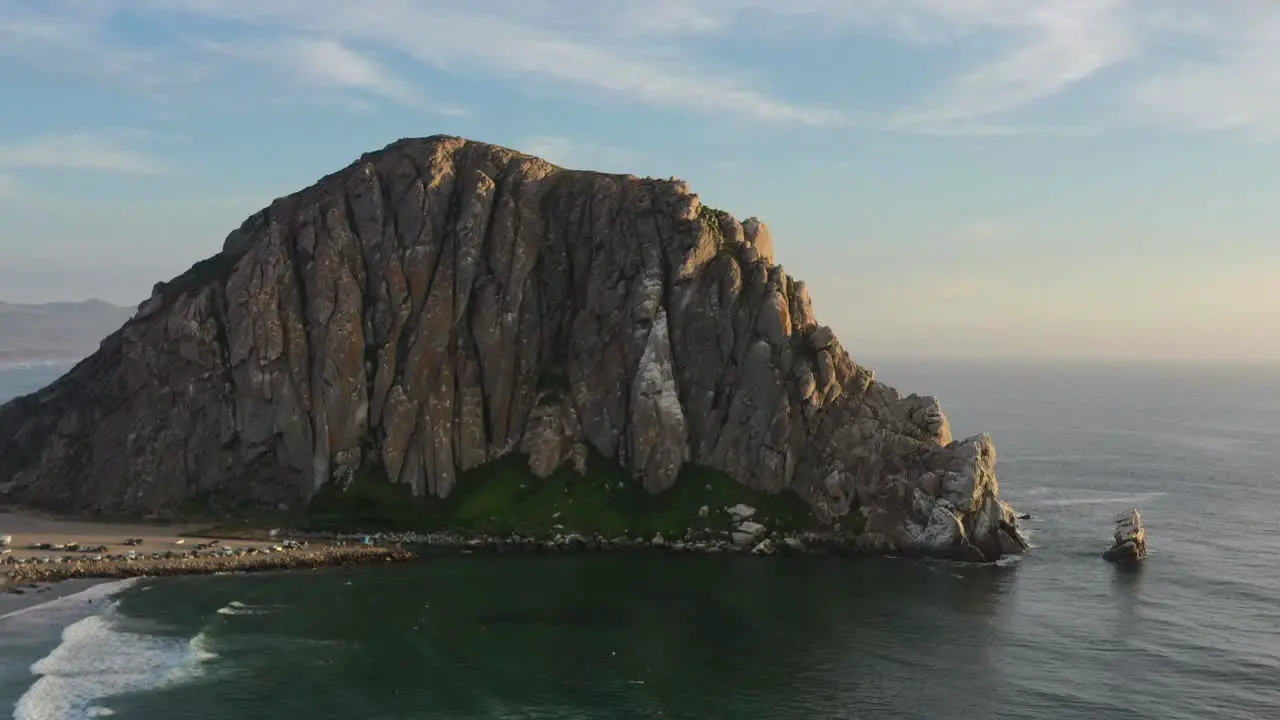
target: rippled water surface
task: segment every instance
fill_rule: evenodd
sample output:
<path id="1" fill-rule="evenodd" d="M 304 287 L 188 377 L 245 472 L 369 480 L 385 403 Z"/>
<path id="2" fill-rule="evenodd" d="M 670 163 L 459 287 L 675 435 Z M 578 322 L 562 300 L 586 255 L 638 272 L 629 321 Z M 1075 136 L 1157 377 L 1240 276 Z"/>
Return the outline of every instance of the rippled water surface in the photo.
<path id="1" fill-rule="evenodd" d="M 296 718 L 1152 718 L 1271 718 L 1280 701 L 1280 372 L 1264 370 L 884 364 L 878 375 L 895 386 L 939 395 L 958 436 L 989 430 L 997 439 L 1002 495 L 1032 514 L 1033 553 L 1005 567 L 878 561 L 629 556 L 516 558 L 476 555 L 431 560 L 414 566 L 248 577 L 185 578 L 102 587 L 0 620 L 0 707 L 13 707 L 16 718 Z M 1100 560 L 1115 511 L 1137 505 L 1148 524 L 1153 554 L 1137 572 L 1120 572 Z M 38 380 L 0 370 L 0 396 Z"/>

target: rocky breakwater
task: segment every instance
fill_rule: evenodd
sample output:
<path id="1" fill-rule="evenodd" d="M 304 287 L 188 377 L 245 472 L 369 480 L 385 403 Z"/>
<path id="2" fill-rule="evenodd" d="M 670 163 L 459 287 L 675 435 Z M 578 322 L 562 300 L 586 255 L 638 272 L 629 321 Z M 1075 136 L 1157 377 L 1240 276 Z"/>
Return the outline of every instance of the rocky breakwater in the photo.
<path id="1" fill-rule="evenodd" d="M 412 552 L 395 547 L 349 546 L 344 543 L 310 546 L 293 541 L 260 547 L 239 548 L 222 547 L 215 542 L 187 551 L 164 551 L 144 554 L 133 551 L 111 553 L 107 548 L 54 547 L 34 546 L 32 550 L 63 550 L 77 554 L 16 557 L 9 555 L 0 557 L 0 591 L 21 592 L 24 585 L 52 582 L 77 578 L 125 578 L 303 569 L 408 561 L 416 557 Z"/>
<path id="2" fill-rule="evenodd" d="M 999 499 L 994 445 L 987 435 L 955 440 L 935 398 L 897 393 L 853 360 L 829 327 L 819 324 L 807 288 L 776 263 L 769 227 L 707 207 L 685 182 L 567 170 L 512 150 L 453 137 L 400 140 L 254 215 L 228 237 L 221 252 L 154 290 L 135 316 L 92 355 L 51 386 L 0 408 L 0 501 L 66 511 L 161 512 L 197 499 L 211 504 L 303 508 L 325 487 L 345 488 L 369 478 L 409 489 L 419 498 L 449 498 L 459 480 L 514 452 L 526 456 L 530 477 L 541 478 L 566 465 L 581 472 L 592 452 L 620 467 L 649 494 L 667 493 L 689 463 L 719 471 L 757 492 L 797 494 L 824 526 L 856 534 L 861 549 L 989 561 L 1021 548 L 1013 510 Z"/>
<path id="3" fill-rule="evenodd" d="M 577 552 L 660 551 L 674 553 L 705 554 L 733 553 L 766 556 L 782 553 L 813 554 L 862 554 L 856 535 L 796 530 L 788 527 L 786 522 L 758 516 L 754 507 L 738 504 L 721 509 L 728 523 L 726 530 L 690 529 L 678 534 L 655 533 L 651 536 L 617 535 L 589 531 L 577 532 L 557 526 L 551 532 L 535 535 L 518 533 L 402 532 L 380 532 L 369 534 L 322 533 L 315 536 L 333 541 L 365 543 L 377 546 L 404 546 L 449 552 Z M 704 506 L 704 517 L 715 514 Z"/>

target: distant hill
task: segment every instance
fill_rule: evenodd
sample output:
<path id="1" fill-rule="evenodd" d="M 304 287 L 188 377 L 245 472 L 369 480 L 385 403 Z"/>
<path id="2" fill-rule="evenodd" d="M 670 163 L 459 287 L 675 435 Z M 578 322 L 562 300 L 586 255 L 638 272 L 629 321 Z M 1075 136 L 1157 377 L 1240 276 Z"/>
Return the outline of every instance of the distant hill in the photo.
<path id="1" fill-rule="evenodd" d="M 134 308 L 122 307 L 94 299 L 82 302 L 65 302 L 34 305 L 0 302 L 0 363 L 36 360 L 70 360 L 85 357 L 97 349 L 100 341 L 122 326 L 135 312 Z"/>

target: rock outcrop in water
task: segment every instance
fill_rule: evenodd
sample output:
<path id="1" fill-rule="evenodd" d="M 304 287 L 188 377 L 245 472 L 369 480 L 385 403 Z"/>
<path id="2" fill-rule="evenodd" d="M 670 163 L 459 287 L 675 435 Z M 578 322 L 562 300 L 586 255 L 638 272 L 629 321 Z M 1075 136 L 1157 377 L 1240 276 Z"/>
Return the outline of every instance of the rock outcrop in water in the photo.
<path id="1" fill-rule="evenodd" d="M 1012 509 L 998 499 L 995 448 L 987 435 L 953 441 L 947 420 L 934 398 L 900 394 L 853 361 L 829 328 L 819 324 L 806 287 L 775 264 L 769 228 L 705 207 L 684 182 L 565 170 L 513 150 L 451 137 L 400 140 L 254 215 L 228 237 L 221 252 L 156 290 L 124 327 L 56 384 L 0 408 L 0 501 L 71 511 L 157 511 L 199 496 L 271 506 L 302 506 L 327 482 L 343 483 L 371 468 L 423 495 L 447 496 L 462 472 L 522 451 L 539 477 L 594 450 L 628 469 L 635 481 L 654 494 L 671 486 L 684 463 L 707 465 L 754 489 L 799 493 L 824 523 L 862 527 L 863 548 L 990 561 L 1022 547 Z"/>
<path id="2" fill-rule="evenodd" d="M 1136 509 L 1130 509 L 1118 514 L 1115 520 L 1114 539 L 1114 545 L 1103 553 L 1104 559 L 1119 563 L 1132 563 L 1144 559 L 1147 554 L 1145 539 L 1145 529 L 1139 513 Z"/>

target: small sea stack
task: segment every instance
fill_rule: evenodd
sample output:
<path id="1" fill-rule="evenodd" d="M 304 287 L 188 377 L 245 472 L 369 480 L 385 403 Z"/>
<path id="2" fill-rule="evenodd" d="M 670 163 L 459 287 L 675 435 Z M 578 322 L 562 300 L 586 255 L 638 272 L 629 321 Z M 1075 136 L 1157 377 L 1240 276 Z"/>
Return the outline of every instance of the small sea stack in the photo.
<path id="1" fill-rule="evenodd" d="M 1115 520 L 1114 545 L 1103 554 L 1103 558 L 1109 561 L 1121 564 L 1134 563 L 1145 558 L 1147 554 L 1145 528 L 1142 523 L 1141 516 L 1137 509 L 1129 509 L 1117 515 Z"/>

